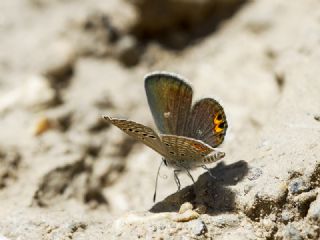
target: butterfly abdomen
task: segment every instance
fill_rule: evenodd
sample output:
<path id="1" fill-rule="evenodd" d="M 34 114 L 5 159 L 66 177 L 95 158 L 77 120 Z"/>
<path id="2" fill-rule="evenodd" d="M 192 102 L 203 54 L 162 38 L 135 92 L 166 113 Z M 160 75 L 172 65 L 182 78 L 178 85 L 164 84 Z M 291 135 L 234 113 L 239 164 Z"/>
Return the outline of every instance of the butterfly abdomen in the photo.
<path id="1" fill-rule="evenodd" d="M 225 156 L 225 153 L 224 152 L 216 151 L 216 150 L 214 151 L 208 155 L 203 158 L 202 160 L 203 164 L 207 164 L 215 162 L 221 159 Z"/>

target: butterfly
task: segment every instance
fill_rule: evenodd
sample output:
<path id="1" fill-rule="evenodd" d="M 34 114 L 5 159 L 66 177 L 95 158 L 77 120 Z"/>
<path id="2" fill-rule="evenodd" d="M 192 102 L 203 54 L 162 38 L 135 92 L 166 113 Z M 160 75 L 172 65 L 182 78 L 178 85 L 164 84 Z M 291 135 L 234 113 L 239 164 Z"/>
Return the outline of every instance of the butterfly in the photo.
<path id="1" fill-rule="evenodd" d="M 176 74 L 165 72 L 154 72 L 145 76 L 144 82 L 148 102 L 153 118 L 158 129 L 159 133 L 151 128 L 139 123 L 133 121 L 103 116 L 106 121 L 116 126 L 129 135 L 143 143 L 155 151 L 162 155 L 163 159 L 158 169 L 155 191 L 153 200 L 155 201 L 158 176 L 162 163 L 169 167 L 174 168 L 174 177 L 179 191 L 181 186 L 177 173 L 184 170 L 194 182 L 193 178 L 189 171 L 194 168 L 201 167 L 208 169 L 205 165 L 219 160 L 225 156 L 225 153 L 214 149 L 223 142 L 228 126 L 223 107 L 214 98 L 204 98 L 192 103 L 193 90 L 190 84 L 182 77 Z"/>

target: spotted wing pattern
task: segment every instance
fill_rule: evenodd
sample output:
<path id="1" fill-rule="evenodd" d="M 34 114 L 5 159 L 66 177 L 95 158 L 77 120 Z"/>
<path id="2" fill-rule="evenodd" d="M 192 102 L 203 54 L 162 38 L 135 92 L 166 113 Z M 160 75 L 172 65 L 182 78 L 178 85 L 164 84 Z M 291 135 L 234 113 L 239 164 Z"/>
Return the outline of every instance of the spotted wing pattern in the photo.
<path id="1" fill-rule="evenodd" d="M 129 135 L 145 144 L 162 155 L 163 155 L 165 151 L 162 143 L 161 140 L 156 132 L 150 128 L 141 124 L 137 123 L 136 122 L 123 119 L 112 118 L 104 115 L 104 119 L 108 122 L 116 126 Z"/>
<path id="2" fill-rule="evenodd" d="M 189 137 L 201 140 L 208 144 L 212 147 L 216 147 L 222 143 L 228 127 L 226 116 L 222 107 L 217 101 L 211 98 L 204 98 L 195 103 L 192 108 L 188 123 L 187 131 L 185 135 Z"/>
<path id="3" fill-rule="evenodd" d="M 181 136 L 185 135 L 185 131 L 187 124 L 192 102 L 192 87 L 184 80 L 180 77 L 174 74 L 163 72 L 156 72 L 150 74 L 145 77 L 145 88 L 149 106 L 157 127 L 162 134 L 168 134 Z"/>
<path id="4" fill-rule="evenodd" d="M 166 154 L 172 159 L 178 160 L 182 160 L 199 161 L 210 153 L 215 150 L 209 146 L 201 141 L 194 139 L 186 137 L 173 135 L 160 135 L 162 142 L 163 142 L 166 149 Z"/>

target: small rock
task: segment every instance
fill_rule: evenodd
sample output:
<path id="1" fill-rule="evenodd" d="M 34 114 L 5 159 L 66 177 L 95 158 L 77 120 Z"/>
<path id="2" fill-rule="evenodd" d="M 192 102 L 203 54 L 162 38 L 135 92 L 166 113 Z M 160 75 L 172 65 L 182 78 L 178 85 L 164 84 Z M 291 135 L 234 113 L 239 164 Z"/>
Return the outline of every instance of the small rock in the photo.
<path id="1" fill-rule="evenodd" d="M 299 194 L 299 193 L 307 191 L 310 187 L 309 184 L 306 183 L 304 179 L 300 178 L 296 178 L 292 180 L 289 184 L 288 189 L 291 194 Z"/>
<path id="2" fill-rule="evenodd" d="M 41 117 L 36 123 L 35 127 L 34 128 L 33 132 L 35 136 L 38 136 L 42 134 L 48 130 L 53 126 L 50 120 L 48 119 L 50 118 L 45 117 Z"/>
<path id="3" fill-rule="evenodd" d="M 177 215 L 173 217 L 173 220 L 177 222 L 187 222 L 191 220 L 196 219 L 199 217 L 199 214 L 196 212 L 190 209 L 186 210 L 183 214 L 177 214 Z"/>
<path id="4" fill-rule="evenodd" d="M 308 216 L 307 214 L 308 218 L 309 218 L 316 221 L 320 221 L 320 195 L 319 193 L 315 201 L 311 203 L 310 207 L 308 211 Z"/>
<path id="5" fill-rule="evenodd" d="M 202 220 L 196 219 L 198 220 L 194 220 L 189 223 L 191 228 L 194 235 L 199 236 L 207 232 L 207 228 L 205 224 Z"/>
<path id="6" fill-rule="evenodd" d="M 316 121 L 320 121 L 320 114 L 316 114 L 315 116 L 314 114 L 314 118 Z"/>
<path id="7" fill-rule="evenodd" d="M 188 210 L 192 210 L 193 209 L 193 205 L 189 202 L 186 202 L 182 204 L 179 210 L 179 214 L 182 214 Z"/>
<path id="8" fill-rule="evenodd" d="M 283 231 L 283 239 L 297 240 L 301 240 L 303 239 L 300 233 L 293 225 L 289 224 L 290 225 L 287 225 Z"/>
<path id="9" fill-rule="evenodd" d="M 294 216 L 295 215 L 291 212 L 287 210 L 284 210 L 281 214 L 281 218 L 284 223 L 286 223 L 292 220 L 293 220 Z"/>

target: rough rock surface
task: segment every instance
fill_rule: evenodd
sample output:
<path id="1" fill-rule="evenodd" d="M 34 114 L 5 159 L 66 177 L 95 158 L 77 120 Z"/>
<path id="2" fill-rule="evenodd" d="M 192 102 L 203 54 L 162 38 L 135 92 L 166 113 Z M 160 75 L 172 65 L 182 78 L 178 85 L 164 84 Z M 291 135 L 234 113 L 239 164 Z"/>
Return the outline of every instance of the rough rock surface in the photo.
<path id="1" fill-rule="evenodd" d="M 161 7 L 170 9 L 163 21 L 153 21 L 159 8 L 142 0 L 79 1 L 39 0 L 0 0 L 0 145 L 0 239 L 247 239 L 320 239 L 320 233 L 320 25 L 320 4 L 317 0 L 298 1 L 261 0 L 257 1 L 164 1 Z M 194 170 L 195 184 L 186 176 L 180 175 L 183 188 L 177 193 L 171 169 L 162 168 L 159 179 L 157 202 L 152 202 L 156 170 L 161 158 L 151 150 L 135 141 L 114 127 L 102 121 L 102 114 L 125 117 L 154 127 L 144 92 L 143 75 L 154 70 L 163 70 L 176 72 L 188 78 L 194 87 L 195 97 L 212 96 L 221 102 L 226 111 L 229 127 L 225 141 L 220 148 L 227 153 L 223 160 L 209 166 L 211 175 L 202 169 Z M 220 11 L 224 14 L 218 18 L 209 17 Z M 163 41 L 162 34 L 170 36 Z"/>

